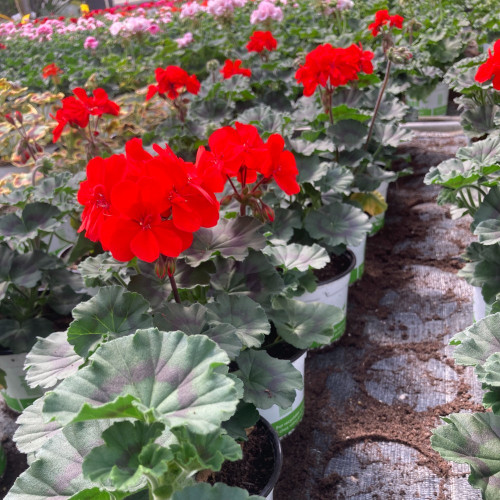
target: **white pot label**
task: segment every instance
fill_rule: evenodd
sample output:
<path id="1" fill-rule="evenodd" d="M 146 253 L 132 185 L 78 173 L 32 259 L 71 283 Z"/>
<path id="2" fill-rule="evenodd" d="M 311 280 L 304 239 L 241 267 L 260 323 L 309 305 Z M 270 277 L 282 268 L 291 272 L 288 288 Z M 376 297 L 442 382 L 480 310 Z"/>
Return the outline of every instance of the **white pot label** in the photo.
<path id="1" fill-rule="evenodd" d="M 304 412 L 304 390 L 296 390 L 296 397 L 291 407 L 284 410 L 275 405 L 268 409 L 259 409 L 259 414 L 267 420 L 276 431 L 279 437 L 282 437 L 292 432 L 302 419 Z M 295 368 L 301 372 L 303 379 L 304 377 L 305 368 L 304 366 L 307 353 L 306 351 L 297 360 L 292 363 Z M 270 497 L 267 498 L 272 498 L 272 492 Z"/>
<path id="2" fill-rule="evenodd" d="M 359 245 L 355 246 L 348 246 L 348 249 L 354 253 L 356 260 L 356 267 L 352 270 L 350 274 L 349 285 L 361 278 L 364 272 L 365 256 L 366 249 L 367 235 L 365 235 L 364 239 Z"/>
<path id="3" fill-rule="evenodd" d="M 481 287 L 473 287 L 473 321 L 476 322 L 482 319 L 487 315 L 491 314 L 492 305 L 486 303 L 484 299 L 481 291 Z"/>

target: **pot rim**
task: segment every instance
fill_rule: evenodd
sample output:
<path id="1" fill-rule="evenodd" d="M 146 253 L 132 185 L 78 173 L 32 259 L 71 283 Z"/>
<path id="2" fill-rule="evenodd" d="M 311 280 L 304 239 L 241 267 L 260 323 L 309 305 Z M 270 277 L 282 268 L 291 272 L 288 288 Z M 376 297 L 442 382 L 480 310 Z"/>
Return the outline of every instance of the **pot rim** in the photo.
<path id="1" fill-rule="evenodd" d="M 332 283 L 333 282 L 339 280 L 349 274 L 355 268 L 356 264 L 356 257 L 354 253 L 348 248 L 340 255 L 344 255 L 346 254 L 351 258 L 351 262 L 347 269 L 345 270 L 341 273 L 327 280 L 323 281 L 318 281 L 318 286 Z"/>
<path id="2" fill-rule="evenodd" d="M 274 461 L 274 465 L 273 472 L 267 484 L 259 494 L 260 496 L 267 497 L 275 487 L 278 481 L 281 471 L 283 463 L 283 455 L 281 443 L 277 433 L 270 423 L 264 418 L 260 416 L 260 421 L 266 429 L 270 438 L 273 448 Z"/>

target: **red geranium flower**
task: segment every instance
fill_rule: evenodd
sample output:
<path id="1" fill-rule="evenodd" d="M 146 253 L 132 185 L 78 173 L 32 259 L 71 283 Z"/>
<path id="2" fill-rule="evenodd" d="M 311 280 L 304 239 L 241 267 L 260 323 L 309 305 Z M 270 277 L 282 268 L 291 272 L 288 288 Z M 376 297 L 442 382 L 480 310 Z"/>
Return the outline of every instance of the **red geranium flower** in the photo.
<path id="1" fill-rule="evenodd" d="M 224 78 L 225 79 L 230 78 L 235 75 L 242 75 L 246 77 L 250 77 L 252 73 L 250 69 L 241 67 L 242 61 L 238 59 L 234 61 L 227 59 L 224 66 L 220 71 Z"/>
<path id="2" fill-rule="evenodd" d="M 261 173 L 267 178 L 273 177 L 278 185 L 286 194 L 291 195 L 297 194 L 300 190 L 300 187 L 296 180 L 298 174 L 298 170 L 296 165 L 296 161 L 293 155 L 290 151 L 284 151 L 285 142 L 281 135 L 277 134 L 272 134 L 267 141 L 267 145 L 271 160 L 268 168 L 261 169 Z"/>
<path id="3" fill-rule="evenodd" d="M 120 109 L 119 105 L 109 99 L 107 94 L 102 88 L 98 88 L 93 91 L 93 97 L 89 97 L 84 89 L 78 88 L 72 90 L 76 97 L 70 96 L 62 99 L 63 107 L 57 110 L 56 117 L 49 115 L 59 123 L 53 132 L 53 143 L 58 140 L 64 128 L 68 124 L 84 128 L 88 125 L 90 115 L 99 116 L 107 114 L 118 116 Z"/>
<path id="4" fill-rule="evenodd" d="M 86 236 L 95 241 L 100 241 L 105 250 L 109 250 L 115 259 L 126 262 L 135 256 L 144 261 L 153 262 L 160 256 L 176 257 L 192 244 L 192 233 L 202 227 L 211 227 L 217 224 L 219 216 L 219 205 L 213 193 L 202 188 L 196 179 L 187 174 L 193 171 L 193 166 L 177 157 L 168 146 L 163 149 L 156 145 L 152 146 L 158 155 L 154 156 L 143 149 L 141 139 L 133 139 L 126 144 L 125 155 L 114 155 L 105 159 L 97 158 L 89 162 L 87 169 L 88 178 L 80 186 L 78 200 L 84 207 L 80 231 L 86 230 Z"/>
<path id="5" fill-rule="evenodd" d="M 42 76 L 45 80 L 46 79 L 52 76 L 58 76 L 56 75 L 61 74 L 64 72 L 54 63 L 52 63 L 47 65 L 42 69 Z"/>
<path id="6" fill-rule="evenodd" d="M 200 91 L 200 83 L 195 75 L 190 75 L 184 70 L 177 66 L 169 66 L 164 69 L 158 67 L 155 71 L 155 75 L 158 85 L 149 85 L 146 100 L 151 99 L 157 92 L 161 95 L 166 94 L 168 98 L 175 100 L 180 94 L 183 88 L 188 92 L 195 95 Z"/>
<path id="7" fill-rule="evenodd" d="M 373 67 L 371 61 L 374 55 L 371 51 L 363 51 L 362 47 L 354 44 L 347 48 L 335 48 L 328 44 L 323 44 L 307 54 L 305 64 L 298 69 L 295 76 L 296 80 L 304 86 L 304 96 L 311 96 L 319 85 L 326 88 L 330 91 L 337 87 L 359 79 L 359 73 L 364 73 L 369 74 L 373 73 Z"/>
<path id="8" fill-rule="evenodd" d="M 8 49 L 7 48 L 7 46 L 2 43 L 0 43 L 0 50 Z"/>
<path id="9" fill-rule="evenodd" d="M 390 27 L 395 27 L 399 29 L 402 29 L 404 19 L 401 15 L 396 15 L 390 16 L 388 10 L 380 10 L 376 12 L 374 22 L 369 25 L 368 27 L 371 31 L 374 37 L 378 35 L 381 27 L 389 23 Z"/>
<path id="10" fill-rule="evenodd" d="M 255 52 L 259 53 L 265 50 L 272 51 L 277 48 L 277 40 L 275 39 L 270 31 L 255 31 L 251 36 L 249 41 L 246 46 L 247 50 L 250 52 Z"/>
<path id="11" fill-rule="evenodd" d="M 492 79 L 492 84 L 494 89 L 500 90 L 500 40 L 497 40 L 494 45 L 493 53 L 490 48 L 488 51 L 488 58 L 483 64 L 479 66 L 475 76 L 475 80 L 481 83 L 485 82 Z"/>

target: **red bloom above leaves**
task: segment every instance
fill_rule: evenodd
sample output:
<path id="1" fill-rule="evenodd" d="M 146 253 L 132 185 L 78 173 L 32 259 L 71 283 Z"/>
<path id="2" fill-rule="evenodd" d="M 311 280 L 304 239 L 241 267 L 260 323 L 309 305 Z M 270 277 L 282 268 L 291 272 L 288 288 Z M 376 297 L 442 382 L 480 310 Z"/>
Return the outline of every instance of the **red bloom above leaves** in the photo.
<path id="1" fill-rule="evenodd" d="M 46 79 L 52 76 L 57 76 L 58 74 L 62 74 L 63 72 L 55 63 L 51 63 L 46 66 L 42 69 L 42 76 L 45 80 Z"/>
<path id="2" fill-rule="evenodd" d="M 184 70 L 177 66 L 169 66 L 164 69 L 159 67 L 155 71 L 155 75 L 158 85 L 149 85 L 146 100 L 151 99 L 157 92 L 162 96 L 167 96 L 169 99 L 174 100 L 184 91 L 197 95 L 200 89 L 200 83 L 195 75 L 190 75 Z"/>
<path id="3" fill-rule="evenodd" d="M 374 55 L 371 51 L 364 51 L 361 46 L 353 44 L 347 48 L 335 48 L 328 44 L 323 44 L 307 54 L 305 64 L 298 69 L 295 76 L 296 80 L 304 86 L 304 96 L 311 96 L 319 85 L 330 91 L 337 87 L 359 79 L 359 73 L 369 74 L 373 73 L 373 66 L 371 62 Z"/>
<path id="4" fill-rule="evenodd" d="M 90 116 L 100 116 L 107 114 L 118 116 L 121 108 L 114 102 L 109 99 L 107 94 L 102 88 L 98 88 L 93 91 L 93 97 L 89 97 L 84 89 L 77 88 L 73 90 L 74 96 L 70 96 L 62 99 L 63 107 L 57 110 L 55 117 L 50 115 L 59 123 L 53 131 L 53 143 L 58 140 L 64 128 L 67 124 L 84 128 L 88 125 Z"/>
<path id="5" fill-rule="evenodd" d="M 88 238 L 94 241 L 100 241 L 104 249 L 110 251 L 114 258 L 120 261 L 130 261 L 134 256 L 146 262 L 153 262 L 161 255 L 174 258 L 191 245 L 193 232 L 202 227 L 211 227 L 217 224 L 219 216 L 219 205 L 213 193 L 201 188 L 199 179 L 191 177 L 195 167 L 176 156 L 167 145 L 164 150 L 155 144 L 154 149 L 158 154 L 154 156 L 144 150 L 140 139 L 131 139 L 126 145 L 125 155 L 114 155 L 106 159 L 96 158 L 90 161 L 87 167 L 87 180 L 81 183 L 77 200 L 85 207 L 82 216 L 82 224 L 79 231 L 85 230 Z"/>
<path id="6" fill-rule="evenodd" d="M 483 83 L 489 80 L 493 80 L 492 81 L 493 88 L 500 91 L 500 40 L 497 40 L 494 45 L 493 53 L 490 48 L 488 51 L 488 58 L 483 64 L 479 66 L 475 76 L 475 80 L 481 83 Z"/>
<path id="7" fill-rule="evenodd" d="M 250 52 L 255 52 L 260 53 L 264 51 L 264 50 L 271 51 L 275 50 L 277 47 L 277 40 L 275 39 L 270 31 L 255 31 L 251 36 L 249 41 L 246 46 L 247 50 Z"/>
<path id="8" fill-rule="evenodd" d="M 241 67 L 242 61 L 238 59 L 234 61 L 227 59 L 224 66 L 220 71 L 224 78 L 225 79 L 230 78 L 235 75 L 242 75 L 246 77 L 250 77 L 252 73 L 250 69 Z"/>
<path id="9" fill-rule="evenodd" d="M 374 22 L 369 25 L 368 28 L 372 33 L 374 37 L 378 35 L 382 27 L 388 24 L 391 27 L 402 29 L 404 20 L 403 16 L 397 15 L 390 16 L 388 10 L 380 10 L 376 12 Z"/>

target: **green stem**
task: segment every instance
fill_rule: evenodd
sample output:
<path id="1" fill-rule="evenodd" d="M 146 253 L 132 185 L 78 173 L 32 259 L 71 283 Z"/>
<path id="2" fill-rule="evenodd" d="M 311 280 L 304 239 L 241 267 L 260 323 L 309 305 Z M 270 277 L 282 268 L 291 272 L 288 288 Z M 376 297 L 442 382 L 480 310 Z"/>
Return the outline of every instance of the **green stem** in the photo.
<path id="1" fill-rule="evenodd" d="M 169 273 L 167 273 L 169 277 L 170 282 L 172 289 L 172 290 L 176 303 L 180 304 L 181 302 L 177 286 L 175 279 L 175 277 Z"/>
<path id="2" fill-rule="evenodd" d="M 389 79 L 392 62 L 389 60 L 387 60 L 386 73 L 381 87 L 379 92 L 373 114 L 368 134 L 367 139 L 364 146 L 364 149 L 367 150 L 373 131 L 376 118 L 382 101 L 383 95 L 387 86 Z"/>

